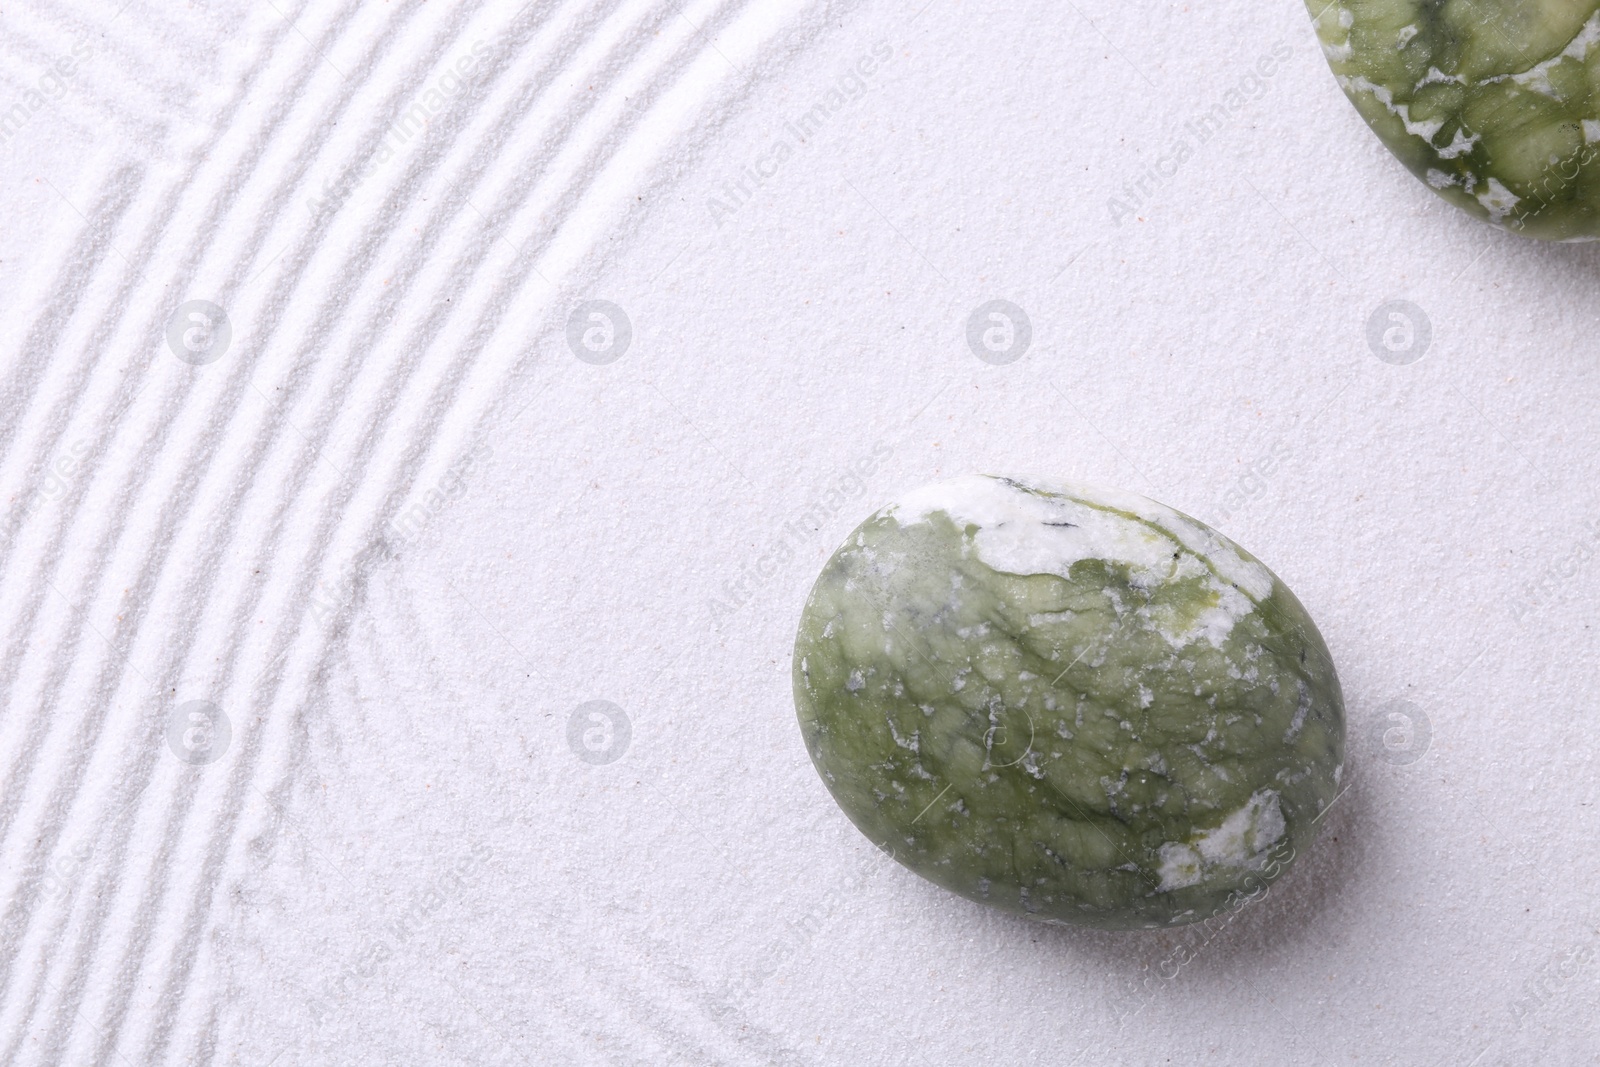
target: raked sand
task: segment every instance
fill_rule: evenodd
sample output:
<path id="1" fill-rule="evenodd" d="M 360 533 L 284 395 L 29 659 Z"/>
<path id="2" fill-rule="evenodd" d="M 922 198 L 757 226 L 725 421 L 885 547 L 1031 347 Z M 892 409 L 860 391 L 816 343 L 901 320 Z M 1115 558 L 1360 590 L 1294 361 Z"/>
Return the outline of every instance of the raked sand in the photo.
<path id="1" fill-rule="evenodd" d="M 29 0 L 0 16 L 0 1053 L 4 1064 L 760 1064 L 1589 1062 L 1600 987 L 1595 838 L 1600 495 L 1596 491 L 1600 250 L 1537 246 L 1466 219 L 1402 172 L 1339 93 L 1299 4 L 694 1 L 99 4 Z M 1220 923 L 1150 936 L 1074 933 L 1000 916 L 936 889 L 866 846 L 812 771 L 793 714 L 788 661 L 801 605 L 823 559 L 864 516 L 917 485 L 979 470 L 1132 489 L 1216 526 L 1283 576 L 1318 623 L 1339 668 L 1352 726 L 1347 774 L 1318 844 L 1268 896 Z"/>

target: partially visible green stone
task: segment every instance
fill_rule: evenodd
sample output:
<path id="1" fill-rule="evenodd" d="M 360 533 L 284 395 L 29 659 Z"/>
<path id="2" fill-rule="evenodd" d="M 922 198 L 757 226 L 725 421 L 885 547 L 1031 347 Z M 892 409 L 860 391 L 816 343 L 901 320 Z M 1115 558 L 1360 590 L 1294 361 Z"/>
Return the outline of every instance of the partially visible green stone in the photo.
<path id="1" fill-rule="evenodd" d="M 1483 219 L 1529 236 L 1563 241 L 1600 238 L 1600 0 L 1305 0 L 1340 86 L 1390 150 L 1415 174 L 1446 199 Z"/>
<path id="2" fill-rule="evenodd" d="M 1311 844 L 1317 820 L 1337 796 L 1345 751 L 1341 690 L 1327 648 L 1299 601 L 1262 563 L 1206 525 L 1133 493 L 970 475 L 926 487 L 869 517 L 828 561 L 806 602 L 794 652 L 794 690 L 801 729 L 816 768 L 844 812 L 873 842 L 925 878 L 973 900 L 1049 920 L 1113 929 L 1162 926 L 1204 919 L 1258 892 Z"/>

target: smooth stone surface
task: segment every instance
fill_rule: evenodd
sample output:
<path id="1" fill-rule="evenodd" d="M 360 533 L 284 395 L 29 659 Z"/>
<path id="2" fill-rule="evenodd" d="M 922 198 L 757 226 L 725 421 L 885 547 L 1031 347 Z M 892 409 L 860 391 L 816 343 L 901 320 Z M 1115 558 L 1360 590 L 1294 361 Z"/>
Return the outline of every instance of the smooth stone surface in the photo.
<path id="1" fill-rule="evenodd" d="M 1532 237 L 1561 240 L 1591 240 L 1600 235 L 1600 0 L 1337 0 L 1305 0 L 1340 86 L 1390 150 L 1415 174 L 1446 199 L 1483 219 Z"/>
<path id="2" fill-rule="evenodd" d="M 1316 820 L 1337 795 L 1344 754 L 1343 698 L 1328 651 L 1301 604 L 1265 566 L 1216 531 L 1165 506 L 1130 493 L 971 475 L 927 486 L 867 518 L 826 564 L 805 605 L 794 653 L 794 692 L 803 736 L 822 779 L 847 815 L 872 841 L 915 872 L 970 899 L 1049 920 L 1106 928 L 1163 926 L 1204 919 L 1263 889 L 1314 838 Z"/>

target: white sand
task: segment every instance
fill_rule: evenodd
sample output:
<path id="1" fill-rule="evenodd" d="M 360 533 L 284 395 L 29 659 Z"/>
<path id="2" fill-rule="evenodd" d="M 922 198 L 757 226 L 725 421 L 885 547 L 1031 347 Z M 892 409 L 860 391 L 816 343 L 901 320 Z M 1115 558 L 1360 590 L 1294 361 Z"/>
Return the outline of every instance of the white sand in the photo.
<path id="1" fill-rule="evenodd" d="M 1600 249 L 1523 243 L 1450 210 L 1390 159 L 1337 91 L 1299 6 L 931 3 L 646 2 L 129 4 L 29 0 L 0 10 L 0 501 L 0 1064 L 772 1063 L 1589 1062 L 1600 1047 L 1584 1020 L 1599 1006 L 1594 730 Z M 824 558 L 862 516 L 920 483 L 972 470 L 1051 475 L 1142 492 L 1219 527 L 1283 576 L 1317 619 L 1341 669 L 1353 728 L 1345 794 L 1317 848 L 1267 898 L 1215 929 L 1116 937 L 1034 926 L 950 897 L 869 850 L 815 778 L 792 718 L 788 652 L 801 601 Z M 1387 299 L 1412 300 L 1432 322 L 1426 358 L 1397 367 L 1368 350 L 1368 317 Z M 967 349 L 968 315 L 995 298 L 1026 310 L 1033 339 L 1021 360 L 996 366 Z M 614 363 L 581 361 L 568 346 L 568 316 L 592 299 L 624 308 L 632 339 Z M 197 367 L 170 350 L 167 320 L 193 299 L 223 307 L 233 336 L 219 358 Z M 1403 698 L 1429 717 L 1428 750 L 1411 764 L 1382 759 L 1386 708 Z M 227 715 L 229 738 L 212 763 L 179 759 L 204 750 L 211 706 Z M 585 316 L 573 332 L 598 345 L 629 332 Z"/>

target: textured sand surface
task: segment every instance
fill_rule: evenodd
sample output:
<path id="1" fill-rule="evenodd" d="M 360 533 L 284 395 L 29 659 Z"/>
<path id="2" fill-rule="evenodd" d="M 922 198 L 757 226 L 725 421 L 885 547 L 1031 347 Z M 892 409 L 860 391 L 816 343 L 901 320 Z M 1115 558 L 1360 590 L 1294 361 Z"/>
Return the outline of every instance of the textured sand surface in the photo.
<path id="1" fill-rule="evenodd" d="M 1196 5 L 742 0 L 491 3 L 24 3 L 0 13 L 0 948 L 0 1064 L 787 1063 L 1584 1063 L 1600 1058 L 1596 768 L 1600 248 L 1535 245 L 1466 218 L 1403 173 L 1338 91 L 1299 2 Z M 824 559 L 866 514 L 918 484 L 978 469 L 1127 487 L 1213 524 L 1270 565 L 1306 604 L 1338 663 L 1352 727 L 1346 785 L 1318 844 L 1265 899 L 1211 927 L 1136 937 L 1045 929 L 945 894 L 870 849 L 817 780 L 793 717 L 788 660 L 801 604 Z"/>

